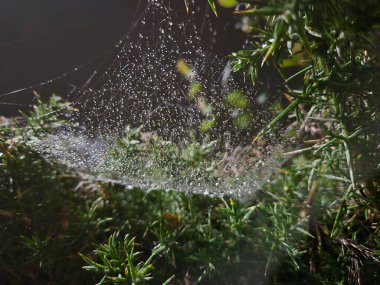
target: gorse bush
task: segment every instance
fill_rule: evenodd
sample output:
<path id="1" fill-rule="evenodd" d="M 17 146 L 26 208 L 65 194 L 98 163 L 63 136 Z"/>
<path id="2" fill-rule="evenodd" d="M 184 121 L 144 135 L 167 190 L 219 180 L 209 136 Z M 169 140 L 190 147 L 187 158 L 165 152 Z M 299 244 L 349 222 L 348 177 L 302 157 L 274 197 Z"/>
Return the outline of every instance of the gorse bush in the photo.
<path id="1" fill-rule="evenodd" d="M 76 110 L 54 97 L 46 104 L 39 100 L 33 112 L 0 127 L 0 277 L 4 284 L 279 284 L 380 284 L 380 233 L 379 117 L 379 64 L 376 51 L 375 31 L 378 27 L 380 12 L 378 1 L 295 1 L 247 1 L 235 13 L 244 18 L 244 31 L 248 33 L 246 47 L 232 56 L 234 70 L 244 71 L 248 84 L 254 84 L 262 65 L 270 65 L 282 79 L 283 94 L 289 102 L 257 137 L 273 132 L 280 121 L 288 125 L 287 134 L 298 148 L 287 153 L 289 158 L 254 195 L 242 201 L 229 196 L 213 197 L 186 194 L 164 189 L 141 189 L 132 185 L 129 189 L 116 182 L 83 175 L 65 166 L 45 158 L 30 147 L 30 140 L 42 138 L 68 125 L 64 115 Z M 215 170 L 220 161 L 209 155 L 214 152 L 215 142 L 199 142 L 194 139 L 179 146 L 161 140 L 156 135 L 143 140 L 141 129 L 127 129 L 124 136 L 115 140 L 107 152 L 109 156 L 104 165 L 111 177 L 117 171 L 125 171 L 124 165 L 133 165 L 126 169 L 138 173 L 139 167 L 146 167 L 153 176 L 162 174 L 184 176 L 191 172 L 201 175 L 208 169 Z M 224 6 L 235 6 L 235 1 L 217 1 Z M 143 165 L 147 158 L 155 160 L 153 166 Z M 216 11 L 220 8 L 210 0 L 211 8 Z"/>
<path id="2" fill-rule="evenodd" d="M 331 185 L 329 191 L 341 197 L 337 212 L 326 209 L 325 213 L 335 216 L 334 224 L 327 232 L 330 237 L 349 237 L 354 240 L 359 239 L 370 247 L 378 247 L 379 217 L 378 205 L 380 180 L 379 133 L 380 74 L 378 52 L 376 45 L 376 31 L 379 27 L 380 7 L 378 1 L 309 1 L 296 0 L 288 1 L 245 1 L 248 5 L 235 13 L 244 17 L 248 23 L 244 29 L 248 34 L 247 48 L 233 54 L 234 71 L 242 70 L 254 85 L 262 66 L 267 64 L 277 71 L 283 82 L 283 94 L 289 101 L 289 105 L 281 112 L 257 135 L 256 139 L 273 129 L 279 121 L 290 115 L 298 120 L 298 125 L 292 125 L 294 138 L 301 148 L 288 154 L 301 157 L 294 159 L 290 171 L 307 175 L 308 202 L 312 202 L 320 196 L 326 180 L 335 181 L 336 186 Z M 352 254 L 350 260 L 348 281 L 361 285 L 362 276 L 360 271 L 365 269 L 364 263 L 358 255 Z M 311 230 L 318 234 L 318 225 L 314 224 Z M 315 239 L 322 243 L 322 236 L 316 235 Z M 317 219 L 312 223 L 318 223 L 318 218 L 311 215 L 310 219 Z M 312 271 L 319 271 L 312 265 Z M 351 243 L 343 242 L 346 246 Z"/>
<path id="3" fill-rule="evenodd" d="M 61 165 L 47 162 L 20 139 L 16 139 L 25 129 L 12 125 L 2 128 L 1 150 L 1 167 L 5 170 L 1 176 L 1 215 L 2 223 L 1 234 L 4 246 L 1 251 L 2 281 L 21 283 L 70 282 L 81 284 L 98 282 L 103 283 L 125 283 L 180 284 L 184 282 L 195 282 L 209 284 L 265 284 L 273 282 L 286 284 L 290 277 L 302 283 L 322 284 L 347 280 L 355 264 L 364 265 L 356 274 L 363 280 L 363 269 L 371 281 L 378 280 L 377 257 L 370 248 L 376 249 L 378 227 L 376 223 L 376 213 L 369 202 L 355 205 L 350 201 L 350 213 L 357 215 L 356 219 L 342 215 L 339 220 L 346 229 L 343 237 L 330 238 L 334 222 L 341 211 L 339 193 L 335 181 L 323 176 L 318 180 L 318 192 L 315 182 L 308 193 L 308 177 L 303 174 L 314 166 L 295 161 L 295 163 L 248 201 L 242 202 L 227 197 L 223 199 L 157 190 L 148 191 L 140 189 L 126 190 L 124 186 L 95 180 L 85 180 Z M 134 150 L 127 142 L 124 151 L 146 150 L 150 147 L 133 143 Z M 138 130 L 131 130 L 128 140 L 138 139 Z M 93 273 L 92 277 L 81 272 L 82 266 Z M 197 165 L 199 156 L 195 156 L 193 165 Z M 49 111 L 50 105 L 43 105 Z M 362 213 L 368 216 L 360 219 Z"/>
<path id="4" fill-rule="evenodd" d="M 96 282 L 107 283 L 136 283 L 151 282 L 157 284 L 165 282 L 179 283 L 195 281 L 209 283 L 246 283 L 250 280 L 264 280 L 264 271 L 269 273 L 276 256 L 264 262 L 273 237 L 267 237 L 261 229 L 267 222 L 261 207 L 255 202 L 248 207 L 234 200 L 225 200 L 201 196 L 188 196 L 184 194 L 157 190 L 145 191 L 139 189 L 127 190 L 120 185 L 81 179 L 68 169 L 47 162 L 21 141 L 14 142 L 15 132 L 23 132 L 18 127 L 7 126 L 1 141 L 1 167 L 7 171 L 2 172 L 1 213 L 2 224 L 1 233 L 4 246 L 1 250 L 2 281 L 9 283 L 13 280 L 17 283 L 74 282 L 79 284 L 92 283 L 91 278 L 79 269 L 83 266 L 93 272 Z M 271 249 L 271 257 L 280 254 L 280 247 Z M 295 252 L 290 243 L 286 247 Z M 298 235 L 305 236 L 304 232 L 298 231 Z M 88 266 L 81 262 L 81 255 Z M 93 250 L 95 255 L 87 258 Z M 136 238 L 124 237 L 128 234 Z"/>
<path id="5" fill-rule="evenodd" d="M 365 1 L 364 5 L 355 1 L 270 1 L 264 5 L 260 4 L 236 13 L 250 16 L 251 24 L 250 50 L 243 50 L 234 54 L 235 70 L 242 69 L 254 82 L 260 66 L 267 63 L 274 67 L 283 79 L 283 90 L 290 103 L 258 136 L 270 130 L 275 123 L 294 110 L 296 116 L 301 123 L 297 136 L 297 140 L 313 139 L 314 146 L 302 150 L 311 152 L 332 166 L 330 159 L 325 158 L 336 148 L 342 148 L 346 166 L 335 165 L 337 169 L 342 167 L 348 170 L 346 178 L 350 179 L 353 187 L 361 177 L 376 176 L 379 170 L 378 148 L 374 142 L 378 140 L 379 110 L 379 61 L 376 49 L 374 34 L 379 22 L 379 6 L 377 1 Z M 308 126 L 314 124 L 314 128 Z"/>
<path id="6" fill-rule="evenodd" d="M 376 176 L 379 170 L 378 148 L 376 143 L 379 133 L 379 64 L 375 40 L 375 31 L 378 27 L 379 19 L 379 6 L 377 1 L 366 1 L 360 4 L 356 1 L 268 1 L 264 4 L 259 1 L 247 1 L 251 5 L 246 9 L 235 13 L 249 18 L 248 40 L 247 49 L 238 52 L 233 55 L 234 71 L 242 69 L 254 85 L 261 66 L 269 63 L 283 79 L 283 92 L 290 103 L 270 124 L 259 133 L 258 137 L 266 133 L 280 120 L 293 111 L 300 124 L 297 135 L 299 141 L 312 139 L 313 146 L 302 150 L 311 152 L 318 158 L 324 158 L 336 148 L 342 148 L 346 166 L 335 166 L 347 168 L 349 173 L 346 178 L 350 179 L 353 189 L 358 178 L 365 176 Z"/>

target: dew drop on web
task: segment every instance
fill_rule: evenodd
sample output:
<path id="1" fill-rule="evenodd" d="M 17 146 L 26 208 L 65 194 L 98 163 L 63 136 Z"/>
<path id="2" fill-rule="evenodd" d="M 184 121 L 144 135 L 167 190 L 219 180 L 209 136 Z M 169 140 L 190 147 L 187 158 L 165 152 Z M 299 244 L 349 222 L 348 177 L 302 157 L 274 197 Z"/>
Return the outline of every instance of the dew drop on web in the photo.
<path id="1" fill-rule="evenodd" d="M 38 140 L 30 140 L 30 144 L 47 158 L 67 165 L 85 178 L 112 181 L 122 184 L 127 188 L 138 187 L 149 189 L 154 188 L 215 196 L 230 195 L 240 195 L 254 192 L 258 187 L 260 180 L 264 180 L 253 167 L 243 175 L 241 168 L 249 169 L 248 162 L 234 161 L 232 156 L 223 161 L 224 146 L 214 154 L 217 165 L 207 165 L 203 168 L 211 171 L 179 171 L 169 158 L 162 157 L 161 149 L 168 148 L 169 140 L 174 147 L 173 153 L 165 154 L 171 157 L 184 151 L 184 141 L 191 142 L 193 134 L 200 141 L 207 139 L 221 141 L 220 145 L 225 146 L 224 135 L 227 131 L 233 133 L 232 138 L 236 140 L 235 145 L 239 144 L 238 138 L 247 141 L 247 136 L 242 136 L 240 130 L 234 131 L 232 121 L 226 108 L 225 97 L 233 91 L 239 90 L 249 98 L 254 98 L 255 90 L 241 78 L 232 76 L 228 58 L 215 55 L 202 42 L 202 29 L 209 28 L 208 35 L 216 33 L 206 17 L 201 25 L 195 19 L 198 12 L 180 16 L 161 0 L 148 0 L 143 16 L 134 24 L 135 28 L 117 46 L 117 53 L 108 64 L 107 68 L 71 99 L 79 112 L 70 118 L 73 127 L 67 127 Z M 198 96 L 202 96 L 203 100 L 212 106 L 213 114 L 224 114 L 224 120 L 220 119 L 209 133 L 205 134 L 199 131 L 199 127 L 205 119 L 205 115 L 199 107 L 199 101 L 189 97 L 189 86 L 198 82 L 201 86 Z M 158 148 L 156 152 L 148 153 L 142 150 L 132 157 L 113 153 L 116 141 L 128 144 L 132 147 L 145 139 L 154 141 L 158 137 L 162 138 L 161 146 L 153 146 Z M 136 141 L 130 140 L 126 142 L 123 137 L 127 128 L 131 129 L 141 127 L 142 134 Z M 176 67 L 180 59 L 191 68 L 186 79 Z M 256 166 L 265 164 L 259 161 Z M 119 155 L 117 161 L 112 157 Z"/>

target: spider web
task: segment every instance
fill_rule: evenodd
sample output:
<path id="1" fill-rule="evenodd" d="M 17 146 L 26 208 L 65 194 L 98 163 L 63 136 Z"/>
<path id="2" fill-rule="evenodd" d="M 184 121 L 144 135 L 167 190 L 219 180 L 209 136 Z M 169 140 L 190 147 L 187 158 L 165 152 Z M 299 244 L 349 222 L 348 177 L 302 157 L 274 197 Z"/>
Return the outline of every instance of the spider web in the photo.
<path id="1" fill-rule="evenodd" d="M 227 59 L 219 58 L 202 47 L 202 27 L 209 26 L 208 34 L 212 35 L 213 31 L 208 21 L 210 14 L 206 14 L 200 28 L 194 23 L 198 11 L 190 10 L 189 15 L 184 15 L 185 11 L 183 6 L 176 11 L 163 1 L 148 1 L 148 5 L 136 28 L 122 44 L 121 48 L 114 61 L 104 74 L 93 83 L 92 87 L 78 92 L 79 98 L 74 98 L 81 110 L 81 119 L 85 124 L 89 132 L 96 132 L 100 129 L 117 132 L 129 125 L 136 127 L 144 125 L 144 131 L 154 131 L 166 139 L 175 140 L 183 137 L 191 130 L 197 129 L 202 119 L 197 100 L 188 97 L 189 80 L 179 73 L 176 69 L 176 63 L 181 59 L 190 66 L 194 73 L 191 82 L 199 82 L 203 85 L 198 95 L 203 98 L 219 112 L 223 112 L 221 104 L 225 96 L 231 91 L 244 88 L 225 73 L 230 71 L 227 64 Z M 223 125 L 227 127 L 225 120 L 219 124 L 219 128 Z M 247 94 L 253 91 L 245 89 Z M 185 16 L 185 20 L 180 19 Z"/>
<path id="2" fill-rule="evenodd" d="M 75 128 L 64 128 L 53 134 L 47 134 L 43 139 L 29 138 L 28 143 L 48 159 L 58 161 L 74 169 L 85 178 L 112 181 L 135 187 L 164 189 L 214 195 L 229 193 L 235 195 L 250 193 L 258 188 L 259 180 L 265 180 L 271 168 L 271 161 L 255 163 L 250 162 L 244 156 L 244 149 L 223 158 L 225 166 L 233 170 L 248 164 L 256 170 L 249 172 L 250 178 L 240 179 L 240 170 L 234 179 L 211 179 L 207 176 L 199 178 L 199 173 L 187 173 L 186 177 L 178 177 L 178 173 L 167 176 L 148 170 L 144 172 L 144 166 L 152 164 L 154 168 L 168 168 L 163 164 L 153 165 L 157 159 L 152 157 L 142 159 L 136 157 L 127 162 L 110 164 L 108 160 L 110 146 L 130 125 L 133 129 L 143 125 L 143 131 L 174 142 L 190 141 L 190 133 L 201 139 L 215 139 L 222 141 L 227 132 L 239 144 L 249 141 L 255 131 L 263 125 L 266 112 L 259 111 L 254 99 L 257 92 L 240 77 L 232 74 L 228 59 L 215 55 L 211 46 L 216 45 L 215 38 L 216 33 L 210 21 L 211 11 L 205 13 L 202 21 L 196 21 L 202 9 L 191 1 L 190 12 L 186 14 L 183 5 L 177 7 L 162 0 L 147 0 L 145 7 L 137 16 L 131 29 L 115 48 L 112 56 L 106 56 L 84 85 L 75 87 L 67 97 L 79 111 L 71 120 Z M 231 112 L 226 106 L 224 98 L 237 89 L 247 98 L 252 109 L 251 113 L 256 114 L 253 119 L 255 126 L 244 130 L 234 127 Z M 210 115 L 204 113 L 200 107 L 201 102 L 212 108 L 212 115 L 215 120 L 215 126 L 206 133 L 199 131 L 199 125 Z M 201 101 L 189 95 L 189 88 L 194 83 L 202 84 L 197 96 Z M 185 64 L 189 70 L 186 77 L 177 70 L 179 61 Z M 257 169 L 259 164 L 268 164 L 265 175 Z M 66 78 L 65 73 L 56 79 Z M 270 148 L 270 152 L 276 152 L 276 148 Z M 52 81 L 46 81 L 42 86 Z M 14 93 L 9 93 L 2 96 L 7 96 Z"/>

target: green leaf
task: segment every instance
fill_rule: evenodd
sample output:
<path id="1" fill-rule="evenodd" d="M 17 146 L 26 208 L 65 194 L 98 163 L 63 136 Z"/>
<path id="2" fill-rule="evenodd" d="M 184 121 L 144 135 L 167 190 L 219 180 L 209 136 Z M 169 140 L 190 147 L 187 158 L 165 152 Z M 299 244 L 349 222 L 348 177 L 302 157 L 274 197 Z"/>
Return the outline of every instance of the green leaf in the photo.
<path id="1" fill-rule="evenodd" d="M 262 67 L 264 64 L 267 60 L 278 47 L 279 47 L 282 34 L 282 33 L 284 29 L 284 22 L 282 21 L 278 22 L 277 22 L 274 28 L 273 40 L 270 46 L 262 60 L 261 65 Z"/>
<path id="2" fill-rule="evenodd" d="M 243 109 L 248 107 L 249 105 L 249 103 L 247 99 L 242 96 L 241 92 L 237 91 L 233 91 L 232 93 L 228 94 L 225 98 L 225 102 L 231 107 Z"/>
<path id="3" fill-rule="evenodd" d="M 219 5 L 225 8 L 232 8 L 236 6 L 238 4 L 236 0 L 218 0 Z"/>
<path id="4" fill-rule="evenodd" d="M 208 2 L 211 8 L 215 15 L 216 16 L 218 16 L 215 3 L 215 0 L 208 0 Z"/>
<path id="5" fill-rule="evenodd" d="M 243 129 L 249 127 L 249 126 L 253 119 L 252 115 L 248 112 L 245 112 L 234 118 L 234 123 L 236 127 Z"/>
<path id="6" fill-rule="evenodd" d="M 199 126 L 201 132 L 206 132 L 212 128 L 214 125 L 215 127 L 216 122 L 213 120 L 205 120 L 201 122 L 200 128 Z"/>
<path id="7" fill-rule="evenodd" d="M 81 253 L 78 253 L 83 260 L 87 262 L 90 266 L 83 267 L 88 270 L 93 269 L 96 271 L 101 268 L 101 269 L 105 269 L 107 267 L 101 264 L 97 263 Z"/>
<path id="8" fill-rule="evenodd" d="M 200 83 L 196 82 L 194 83 L 190 86 L 189 94 L 188 92 L 188 97 L 191 99 L 197 96 L 197 95 L 201 89 L 202 85 Z"/>

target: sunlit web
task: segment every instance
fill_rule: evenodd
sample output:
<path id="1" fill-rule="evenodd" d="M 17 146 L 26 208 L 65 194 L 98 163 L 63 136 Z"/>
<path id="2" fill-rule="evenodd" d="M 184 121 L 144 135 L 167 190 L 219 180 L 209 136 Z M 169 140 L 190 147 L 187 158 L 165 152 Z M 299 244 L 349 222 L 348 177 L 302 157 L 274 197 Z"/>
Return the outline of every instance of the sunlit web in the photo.
<path id="1" fill-rule="evenodd" d="M 187 16 L 183 5 L 180 11 L 173 10 L 167 3 L 156 1 L 147 1 L 147 6 L 143 15 L 139 18 L 135 30 L 120 44 L 120 50 L 111 65 L 96 81 L 92 86 L 76 93 L 75 101 L 81 111 L 80 121 L 83 121 L 89 132 L 96 132 L 100 130 L 119 131 L 129 125 L 136 127 L 142 125 L 146 131 L 154 131 L 167 139 L 177 139 L 189 134 L 189 130 L 196 131 L 204 117 L 199 107 L 199 102 L 193 98 L 189 98 L 189 86 L 196 81 L 202 86 L 197 96 L 203 98 L 212 108 L 219 121 L 214 130 L 220 133 L 227 129 L 229 117 L 228 112 L 223 106 L 223 98 L 230 92 L 235 90 L 244 89 L 246 95 L 252 94 L 254 90 L 249 90 L 246 84 L 242 84 L 230 76 L 230 68 L 227 63 L 227 59 L 219 58 L 212 53 L 210 48 L 205 47 L 202 32 L 207 26 L 207 35 L 212 37 L 213 31 L 208 18 L 214 16 L 207 12 L 200 26 L 196 24 L 195 18 L 199 12 L 192 8 Z M 187 63 L 194 73 L 190 81 L 176 70 L 176 64 L 180 59 Z M 212 45 L 212 39 L 207 44 Z"/>
<path id="2" fill-rule="evenodd" d="M 212 139 L 222 139 L 227 131 L 237 141 L 244 143 L 251 140 L 252 133 L 263 125 L 266 112 L 258 109 L 255 100 L 257 90 L 247 83 L 241 75 L 236 76 L 232 75 L 228 59 L 219 57 L 214 54 L 211 47 L 215 42 L 213 37 L 216 33 L 211 24 L 210 17 L 214 17 L 211 11 L 205 13 L 201 22 L 195 20 L 201 11 L 192 1 L 188 15 L 182 4 L 179 11 L 164 0 L 147 0 L 146 5 L 141 14 L 137 14 L 131 29 L 114 49 L 114 56 L 106 58 L 103 63 L 82 86 L 75 86 L 67 97 L 79 110 L 78 114 L 70 119 L 78 126 L 73 129 L 66 129 L 40 142 L 33 141 L 32 145 L 49 158 L 57 159 L 71 167 L 82 170 L 86 167 L 89 172 L 101 169 L 107 154 L 107 143 L 103 136 L 113 137 L 123 132 L 127 126 L 136 127 L 143 126 L 143 131 L 154 132 L 162 138 L 176 142 L 188 139 L 190 134 L 196 135 L 201 138 L 206 136 Z M 249 102 L 253 119 L 249 128 L 243 130 L 235 127 L 232 119 L 234 114 L 227 108 L 224 100 L 227 95 L 236 90 L 240 91 Z M 113 176 L 134 185 L 149 187 L 149 178 L 143 173 L 133 174 L 130 167 L 124 165 L 122 170 L 118 169 L 113 171 Z M 194 185 L 194 177 L 188 177 L 187 182 L 191 181 L 191 185 L 181 184 L 181 190 L 205 193 L 204 188 L 209 193 L 224 191 L 218 182 L 211 187 L 202 184 Z M 199 130 L 200 123 L 211 114 L 205 114 L 196 98 L 201 98 L 212 110 L 212 115 L 215 125 L 204 133 Z M 234 190 L 249 191 L 258 184 L 254 179 L 244 181 L 244 185 L 233 183 Z M 184 76 L 175 68 L 179 61 L 185 62 L 191 69 L 191 76 Z M 193 83 L 199 83 L 201 87 L 195 98 L 189 96 L 189 89 Z M 171 187 L 178 189 L 178 179 L 172 177 L 177 183 Z M 164 188 L 170 189 L 167 178 Z M 57 80 L 65 78 L 67 74 L 62 74 Z M 40 83 L 41 87 L 51 81 Z M 117 171 L 124 173 L 118 177 Z M 10 92 L 2 97 L 14 94 Z M 122 176 L 128 172 L 128 177 Z M 225 186 L 231 191 L 231 186 Z M 152 181 L 157 182 L 156 176 Z"/>

